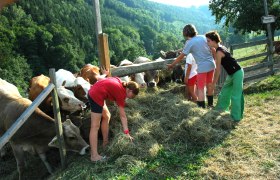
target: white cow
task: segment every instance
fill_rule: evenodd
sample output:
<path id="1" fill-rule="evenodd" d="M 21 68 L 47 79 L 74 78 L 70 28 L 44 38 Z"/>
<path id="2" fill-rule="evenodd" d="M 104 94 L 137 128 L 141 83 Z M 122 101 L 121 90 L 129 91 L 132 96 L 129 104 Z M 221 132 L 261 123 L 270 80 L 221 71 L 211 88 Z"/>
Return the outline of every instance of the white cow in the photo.
<path id="1" fill-rule="evenodd" d="M 58 69 L 60 70 L 56 71 L 55 76 L 56 74 L 56 81 L 57 87 L 62 86 L 69 87 L 73 87 L 75 82 L 76 77 L 74 76 L 72 72 L 62 69 Z"/>
<path id="2" fill-rule="evenodd" d="M 20 93 L 19 92 L 17 87 L 16 86 L 12 84 L 7 82 L 7 81 L 0 78 L 0 90 L 1 92 L 15 95 L 21 97 Z"/>
<path id="3" fill-rule="evenodd" d="M 144 73 L 142 72 L 140 73 L 136 73 L 129 76 L 127 76 L 121 77 L 122 80 L 127 82 L 131 80 L 137 82 L 135 83 L 139 84 L 140 87 L 146 87 L 146 83 L 144 79 Z M 125 59 L 121 61 L 118 66 L 120 67 L 121 66 L 126 66 L 133 65 L 133 62 L 130 61 L 126 59 Z"/>

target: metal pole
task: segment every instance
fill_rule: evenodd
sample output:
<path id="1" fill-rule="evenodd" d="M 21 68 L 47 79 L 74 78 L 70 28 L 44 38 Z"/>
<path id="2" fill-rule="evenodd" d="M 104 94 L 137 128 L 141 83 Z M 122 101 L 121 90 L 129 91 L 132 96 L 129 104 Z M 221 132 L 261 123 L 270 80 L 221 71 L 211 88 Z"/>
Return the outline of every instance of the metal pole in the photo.
<path id="1" fill-rule="evenodd" d="M 268 53 L 268 61 L 271 62 L 273 61 L 272 57 L 273 49 L 272 38 L 271 27 L 270 23 L 267 23 L 267 27 L 268 39 L 268 48 L 269 46 Z M 264 6 L 265 16 L 268 16 L 268 13 L 267 0 L 264 0 Z M 273 71 L 273 63 L 270 67 L 270 70 Z"/>

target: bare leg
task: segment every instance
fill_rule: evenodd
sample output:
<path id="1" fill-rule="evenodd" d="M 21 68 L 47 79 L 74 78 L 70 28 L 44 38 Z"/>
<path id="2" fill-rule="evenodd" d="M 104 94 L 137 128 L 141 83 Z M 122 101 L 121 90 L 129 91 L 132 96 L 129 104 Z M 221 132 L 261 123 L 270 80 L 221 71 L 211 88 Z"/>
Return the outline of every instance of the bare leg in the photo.
<path id="1" fill-rule="evenodd" d="M 198 98 L 197 97 L 196 93 L 195 92 L 195 86 L 188 86 L 188 91 L 191 97 L 191 101 L 196 102 Z"/>
<path id="2" fill-rule="evenodd" d="M 204 88 L 202 89 L 198 89 L 198 101 L 205 101 L 205 93 Z"/>
<path id="3" fill-rule="evenodd" d="M 214 92 L 214 88 L 212 84 L 213 83 L 210 83 L 206 85 L 207 91 L 207 95 L 209 96 L 213 96 Z"/>
<path id="4" fill-rule="evenodd" d="M 102 117 L 101 128 L 103 139 L 103 148 L 107 145 L 109 141 L 108 140 L 109 128 L 109 124 L 111 115 L 106 105 L 106 103 L 103 107 Z"/>
<path id="5" fill-rule="evenodd" d="M 101 113 L 97 113 L 91 112 L 91 126 L 89 138 L 91 149 L 91 161 L 97 161 L 102 159 L 102 156 L 99 155 L 97 150 L 98 148 L 98 131 L 100 127 L 101 115 Z"/>

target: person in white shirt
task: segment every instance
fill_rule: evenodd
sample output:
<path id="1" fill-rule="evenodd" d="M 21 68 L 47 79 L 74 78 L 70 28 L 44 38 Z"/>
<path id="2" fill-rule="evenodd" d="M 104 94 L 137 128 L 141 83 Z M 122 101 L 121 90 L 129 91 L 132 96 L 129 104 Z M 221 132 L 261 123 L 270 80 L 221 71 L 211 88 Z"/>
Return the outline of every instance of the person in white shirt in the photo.
<path id="1" fill-rule="evenodd" d="M 198 98 L 196 93 L 196 89 L 197 73 L 197 65 L 194 58 L 191 53 L 189 53 L 186 58 L 185 71 L 185 75 L 184 82 L 186 86 L 185 90 L 186 96 L 190 101 L 196 102 Z"/>

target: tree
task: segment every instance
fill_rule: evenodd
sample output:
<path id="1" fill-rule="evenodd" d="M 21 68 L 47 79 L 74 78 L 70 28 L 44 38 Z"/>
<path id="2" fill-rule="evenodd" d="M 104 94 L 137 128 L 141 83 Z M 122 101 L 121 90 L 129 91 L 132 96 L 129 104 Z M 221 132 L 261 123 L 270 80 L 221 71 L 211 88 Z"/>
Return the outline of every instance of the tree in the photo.
<path id="1" fill-rule="evenodd" d="M 227 28 L 231 26 L 236 29 L 237 32 L 241 32 L 242 34 L 249 33 L 253 31 L 260 33 L 262 31 L 266 31 L 266 27 L 261 21 L 261 17 L 264 16 L 264 5 L 263 0 L 250 0 L 252 1 L 244 0 L 233 1 L 225 0 L 210 0 L 209 5 L 210 10 L 212 11 L 212 15 L 216 16 L 216 23 L 224 22 L 224 24 Z M 270 15 L 274 15 L 276 16 L 280 14 L 280 5 L 279 0 L 267 0 L 268 6 L 268 10 Z M 276 21 L 276 22 L 272 24 L 272 34 L 275 30 L 280 28 L 280 21 Z"/>

